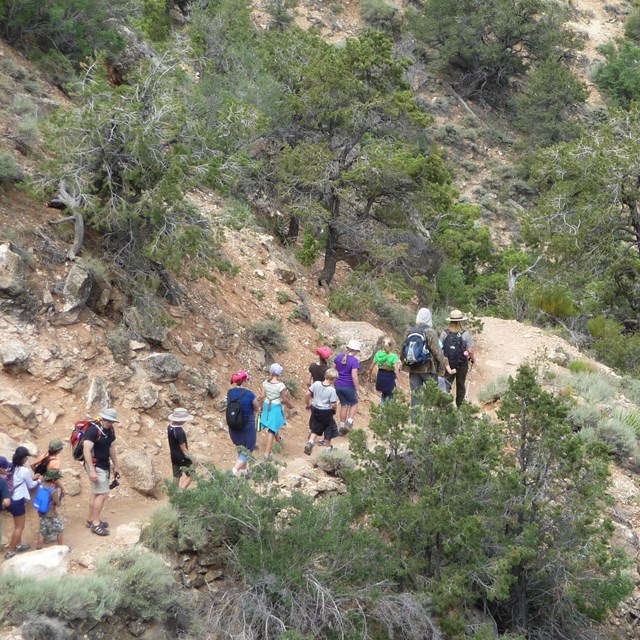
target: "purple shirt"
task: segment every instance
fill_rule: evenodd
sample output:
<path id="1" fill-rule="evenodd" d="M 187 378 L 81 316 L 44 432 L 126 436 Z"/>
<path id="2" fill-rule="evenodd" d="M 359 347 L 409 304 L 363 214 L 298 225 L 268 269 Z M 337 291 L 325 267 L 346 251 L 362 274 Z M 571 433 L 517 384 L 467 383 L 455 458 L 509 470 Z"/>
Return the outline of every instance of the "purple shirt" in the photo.
<path id="1" fill-rule="evenodd" d="M 352 370 L 361 368 L 359 361 L 354 355 L 348 355 L 345 363 L 343 365 L 344 354 L 339 354 L 334 361 L 334 366 L 338 372 L 339 376 L 335 384 L 336 387 L 346 387 L 355 388 L 352 376 Z"/>

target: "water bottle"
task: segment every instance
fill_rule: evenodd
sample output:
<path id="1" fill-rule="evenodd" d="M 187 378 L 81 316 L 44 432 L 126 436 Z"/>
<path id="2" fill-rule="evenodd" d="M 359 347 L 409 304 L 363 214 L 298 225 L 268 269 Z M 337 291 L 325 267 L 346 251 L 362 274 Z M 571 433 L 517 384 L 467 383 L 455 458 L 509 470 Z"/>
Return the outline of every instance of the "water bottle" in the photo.
<path id="1" fill-rule="evenodd" d="M 464 356 L 465 361 L 469 360 L 470 356 L 468 351 L 465 350 L 463 353 L 463 358 Z"/>

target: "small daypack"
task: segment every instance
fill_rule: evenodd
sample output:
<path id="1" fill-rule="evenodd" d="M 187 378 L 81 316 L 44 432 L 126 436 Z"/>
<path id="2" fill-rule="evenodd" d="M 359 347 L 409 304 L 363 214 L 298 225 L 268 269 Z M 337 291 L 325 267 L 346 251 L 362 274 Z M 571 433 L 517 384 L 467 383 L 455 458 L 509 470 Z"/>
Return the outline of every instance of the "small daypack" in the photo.
<path id="1" fill-rule="evenodd" d="M 46 454 L 38 463 L 33 466 L 33 473 L 43 475 L 46 473 L 48 465 L 51 459 L 51 454 Z"/>
<path id="2" fill-rule="evenodd" d="M 466 349 L 465 342 L 461 333 L 453 332 L 448 332 L 443 343 L 443 352 L 449 363 L 449 366 L 454 369 L 464 364 L 466 360 L 464 353 Z"/>
<path id="3" fill-rule="evenodd" d="M 247 393 L 248 389 L 243 389 L 236 399 L 233 400 L 229 400 L 229 395 L 227 396 L 226 419 L 227 426 L 232 430 L 241 430 L 244 425 L 244 419 L 241 402 L 242 397 Z"/>
<path id="4" fill-rule="evenodd" d="M 55 484 L 48 488 L 44 487 L 43 483 L 39 483 L 33 502 L 33 506 L 40 514 L 46 514 L 49 510 L 51 502 L 51 494 L 56 488 Z"/>
<path id="5" fill-rule="evenodd" d="M 83 446 L 84 442 L 83 438 L 86 431 L 91 425 L 95 425 L 99 427 L 94 420 L 78 420 L 75 424 L 70 437 L 71 452 L 74 459 L 78 461 L 84 461 L 84 451 Z"/>
<path id="6" fill-rule="evenodd" d="M 426 364 L 429 360 L 431 356 L 427 343 L 424 330 L 414 326 L 409 332 L 402 346 L 402 359 L 404 364 L 408 366 L 420 366 Z"/>

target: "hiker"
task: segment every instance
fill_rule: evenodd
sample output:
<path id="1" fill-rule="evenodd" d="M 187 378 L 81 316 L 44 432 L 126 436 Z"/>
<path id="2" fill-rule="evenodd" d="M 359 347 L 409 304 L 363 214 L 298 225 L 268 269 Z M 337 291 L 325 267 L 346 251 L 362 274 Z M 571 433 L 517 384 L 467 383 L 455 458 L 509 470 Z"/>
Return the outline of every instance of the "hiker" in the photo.
<path id="1" fill-rule="evenodd" d="M 111 488 L 117 486 L 120 473 L 117 458 L 116 450 L 113 444 L 116 439 L 114 424 L 119 423 L 116 410 L 112 408 L 108 408 L 99 413 L 99 420 L 92 423 L 86 430 L 83 437 L 83 445 L 85 469 L 91 482 L 91 494 L 86 525 L 95 534 L 101 536 L 110 535 L 109 524 L 101 519 L 101 514 Z M 113 463 L 114 481 L 110 486 L 111 461 Z"/>
<path id="2" fill-rule="evenodd" d="M 258 411 L 260 407 L 259 401 L 254 393 L 245 387 L 245 383 L 250 379 L 247 371 L 241 370 L 231 375 L 231 383 L 235 385 L 227 393 L 227 407 L 233 402 L 239 400 L 241 408 L 241 414 L 242 420 L 240 428 L 229 428 L 229 435 L 234 445 L 238 448 L 237 461 L 231 472 L 234 476 L 241 475 L 245 477 L 249 476 L 248 462 L 249 458 L 246 452 L 254 452 L 256 445 L 256 429 L 254 412 Z"/>
<path id="3" fill-rule="evenodd" d="M 62 472 L 58 469 L 49 469 L 42 478 L 42 482 L 34 499 L 34 507 L 42 495 L 47 501 L 44 506 L 49 507 L 43 511 L 43 507 L 37 507 L 40 522 L 39 533 L 37 545 L 37 549 L 42 549 L 46 540 L 56 535 L 56 544 L 63 545 L 63 531 L 64 529 L 62 521 L 58 514 L 57 508 L 61 505 L 63 494 L 59 481 L 62 476 Z M 48 492 L 48 497 L 43 496 Z"/>
<path id="4" fill-rule="evenodd" d="M 260 426 L 267 429 L 267 441 L 265 452 L 266 457 L 270 456 L 274 441 L 282 445 L 284 444 L 284 436 L 278 433 L 282 427 L 286 425 L 286 419 L 284 414 L 283 405 L 289 408 L 293 408 L 293 405 L 289 399 L 285 383 L 279 380 L 283 373 L 283 367 L 277 363 L 273 363 L 270 367 L 270 377 L 263 382 L 260 403 L 262 407 L 262 411 L 260 419 Z"/>
<path id="5" fill-rule="evenodd" d="M 37 487 L 40 475 L 33 476 L 31 469 L 26 460 L 32 455 L 25 446 L 18 446 L 13 456 L 11 465 L 9 485 L 12 490 L 10 504 L 7 510 L 13 515 L 14 531 L 11 538 L 8 550 L 5 555 L 5 559 L 10 559 L 18 553 L 26 551 L 30 548 L 29 544 L 21 542 L 22 534 L 24 530 L 26 518 L 26 504 L 30 499 L 30 490 Z"/>
<path id="6" fill-rule="evenodd" d="M 33 471 L 42 475 L 49 469 L 61 469 L 61 463 L 59 457 L 64 447 L 63 441 L 59 438 L 54 438 L 49 441 L 47 452 L 36 458 L 36 459 L 31 465 Z"/>
<path id="7" fill-rule="evenodd" d="M 330 367 L 326 370 L 323 382 L 316 381 L 310 386 L 306 395 L 306 409 L 311 411 L 308 441 L 304 448 L 304 454 L 310 455 L 315 444 L 316 436 L 324 437 L 322 441 L 326 445 L 328 451 L 334 449 L 330 442 L 339 434 L 334 417 L 336 412 L 337 396 L 335 382 L 339 375 L 336 369 Z"/>
<path id="8" fill-rule="evenodd" d="M 470 364 L 475 364 L 475 356 L 473 339 L 468 331 L 464 330 L 462 323 L 467 319 L 459 309 L 453 309 L 447 319 L 449 323 L 446 331 L 442 332 L 440 339 L 443 345 L 443 350 L 446 361 L 446 370 L 445 379 L 450 390 L 455 380 L 456 394 L 455 398 L 456 406 L 460 407 L 465 398 L 466 390 L 466 380 Z"/>
<path id="9" fill-rule="evenodd" d="M 184 424 L 193 420 L 194 416 L 190 414 L 188 410 L 184 408 L 177 408 L 167 417 L 171 422 L 167 427 L 168 440 L 172 465 L 173 477 L 178 480 L 178 488 L 185 489 L 192 483 L 193 463 L 189 455 L 188 443 L 186 434 L 184 428 Z"/>
<path id="10" fill-rule="evenodd" d="M 322 382 L 325 378 L 325 373 L 329 367 L 328 361 L 333 352 L 328 346 L 321 346 L 316 349 L 316 354 L 318 355 L 319 359 L 318 363 L 312 363 L 309 367 L 309 377 L 308 386 L 310 386 L 317 381 Z"/>
<path id="11" fill-rule="evenodd" d="M 9 485 L 7 479 L 7 472 L 11 465 L 7 459 L 3 456 L 0 456 L 0 511 L 8 508 L 11 501 L 11 497 L 9 489 Z M 0 521 L 0 541 L 1 539 L 1 519 Z"/>
<path id="12" fill-rule="evenodd" d="M 334 366 L 339 375 L 335 384 L 337 395 L 340 402 L 339 419 L 339 435 L 344 436 L 353 428 L 354 420 L 357 410 L 359 391 L 359 381 L 358 374 L 360 366 L 358 356 L 361 350 L 361 342 L 352 338 L 347 345 L 345 352 L 337 355 L 334 361 Z"/>
<path id="13" fill-rule="evenodd" d="M 420 308 L 416 316 L 416 325 L 409 330 L 405 339 L 402 350 L 403 366 L 408 368 L 411 394 L 411 404 L 415 407 L 418 403 L 416 393 L 428 380 L 432 380 L 437 384 L 438 376 L 445 376 L 445 361 L 440 347 L 438 335 L 433 328 L 431 311 L 427 308 Z"/>
<path id="14" fill-rule="evenodd" d="M 391 337 L 385 337 L 382 344 L 382 349 L 376 352 L 373 361 L 373 366 L 369 375 L 369 381 L 377 383 L 375 389 L 381 393 L 381 405 L 388 401 L 393 399 L 393 395 L 400 370 L 401 363 L 400 358 L 393 350 L 395 346 L 395 340 Z"/>

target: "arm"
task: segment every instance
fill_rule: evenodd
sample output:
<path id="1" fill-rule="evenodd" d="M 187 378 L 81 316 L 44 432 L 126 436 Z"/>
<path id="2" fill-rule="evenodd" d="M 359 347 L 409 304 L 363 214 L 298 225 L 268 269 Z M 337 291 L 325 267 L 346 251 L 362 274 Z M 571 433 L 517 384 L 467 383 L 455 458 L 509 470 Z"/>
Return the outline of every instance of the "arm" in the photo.
<path id="1" fill-rule="evenodd" d="M 313 396 L 310 390 L 309 389 L 305 395 L 305 403 L 306 409 L 310 409 Z"/>
<path id="2" fill-rule="evenodd" d="M 396 377 L 399 377 L 400 373 L 401 365 L 401 360 L 399 359 L 394 362 L 394 369 Z"/>
<path id="3" fill-rule="evenodd" d="M 309 387 L 313 384 L 314 380 L 313 381 L 313 376 L 310 371 L 307 385 Z"/>
<path id="4" fill-rule="evenodd" d="M 262 405 L 258 397 L 256 395 L 252 401 L 252 406 L 255 412 L 259 412 L 262 406 Z"/>
<path id="5" fill-rule="evenodd" d="M 39 473 L 34 477 L 29 466 L 22 467 L 27 471 L 24 474 L 24 481 L 28 489 L 32 489 L 38 486 L 37 480 L 41 477 Z"/>
<path id="6" fill-rule="evenodd" d="M 359 378 L 359 370 L 355 368 L 353 368 L 351 372 L 352 380 L 354 384 L 356 391 L 357 395 L 358 394 L 360 393 Z"/>
<path id="7" fill-rule="evenodd" d="M 109 450 L 109 456 L 113 464 L 114 477 L 116 478 L 120 477 L 120 473 L 117 458 L 117 454 L 116 449 L 112 443 Z"/>
<path id="8" fill-rule="evenodd" d="M 378 364 L 374 362 L 369 374 L 369 382 L 373 382 L 377 374 L 378 370 Z"/>
<path id="9" fill-rule="evenodd" d="M 94 441 L 84 439 L 83 446 L 84 460 L 88 470 L 90 479 L 92 482 L 96 482 L 98 479 L 93 459 Z"/>
<path id="10" fill-rule="evenodd" d="M 292 409 L 294 405 L 293 404 L 290 400 L 288 396 L 288 393 L 286 389 L 283 389 L 280 395 L 282 404 L 286 406 L 287 407 Z"/>
<path id="11" fill-rule="evenodd" d="M 467 350 L 469 354 L 469 359 L 472 364 L 475 364 L 476 361 L 475 352 L 474 348 L 470 347 Z"/>

